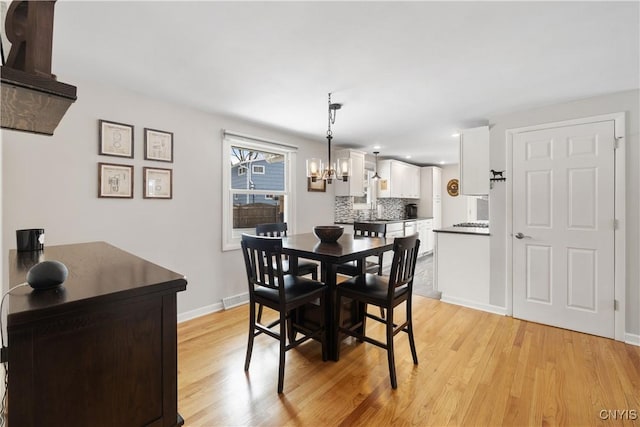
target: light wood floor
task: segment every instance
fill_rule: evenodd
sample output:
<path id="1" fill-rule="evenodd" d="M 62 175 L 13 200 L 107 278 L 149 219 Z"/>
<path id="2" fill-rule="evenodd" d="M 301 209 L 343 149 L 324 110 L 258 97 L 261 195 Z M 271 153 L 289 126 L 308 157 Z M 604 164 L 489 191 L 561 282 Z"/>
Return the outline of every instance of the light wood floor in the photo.
<path id="1" fill-rule="evenodd" d="M 277 395 L 278 342 L 265 336 L 257 337 L 248 376 L 243 369 L 248 327 L 248 306 L 242 306 L 182 323 L 178 327 L 179 411 L 190 427 L 245 425 L 278 426 L 282 425 L 325 426 L 420 425 L 536 426 L 549 425 L 594 426 L 640 425 L 640 348 L 611 340 L 527 322 L 452 305 L 418 296 L 413 298 L 419 365 L 413 366 L 406 334 L 396 336 L 397 391 L 390 388 L 385 351 L 369 344 L 345 340 L 341 347 L 341 359 L 337 362 L 322 362 L 319 343 L 311 342 L 288 352 L 283 395 Z M 617 419 L 601 420 L 601 410 L 626 410 L 635 412 L 617 413 Z M 382 330 L 370 322 L 367 331 L 382 334 Z"/>

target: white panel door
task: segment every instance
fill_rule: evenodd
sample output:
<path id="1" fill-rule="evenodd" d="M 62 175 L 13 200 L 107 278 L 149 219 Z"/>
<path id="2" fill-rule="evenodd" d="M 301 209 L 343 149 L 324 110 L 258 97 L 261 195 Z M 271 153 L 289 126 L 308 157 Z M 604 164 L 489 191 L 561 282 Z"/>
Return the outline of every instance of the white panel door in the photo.
<path id="1" fill-rule="evenodd" d="M 518 133 L 513 137 L 513 317 L 607 337 L 614 338 L 614 160 L 614 121 L 598 122 Z"/>

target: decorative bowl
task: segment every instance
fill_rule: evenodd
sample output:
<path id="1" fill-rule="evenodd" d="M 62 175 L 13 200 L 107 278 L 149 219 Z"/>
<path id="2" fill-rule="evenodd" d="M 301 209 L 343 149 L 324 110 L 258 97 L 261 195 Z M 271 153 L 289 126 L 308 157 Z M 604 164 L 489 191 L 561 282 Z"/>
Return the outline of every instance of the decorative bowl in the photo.
<path id="1" fill-rule="evenodd" d="M 344 227 L 340 226 L 331 225 L 327 226 L 314 226 L 314 234 L 324 243 L 335 243 L 344 232 Z"/>

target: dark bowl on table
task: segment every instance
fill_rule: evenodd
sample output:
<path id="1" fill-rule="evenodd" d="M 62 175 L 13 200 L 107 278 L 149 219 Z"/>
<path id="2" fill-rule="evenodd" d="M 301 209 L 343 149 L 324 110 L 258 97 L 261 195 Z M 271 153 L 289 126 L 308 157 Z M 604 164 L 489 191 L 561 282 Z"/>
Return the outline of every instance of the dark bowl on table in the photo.
<path id="1" fill-rule="evenodd" d="M 314 234 L 324 243 L 335 243 L 344 232 L 344 227 L 340 226 L 314 226 Z"/>

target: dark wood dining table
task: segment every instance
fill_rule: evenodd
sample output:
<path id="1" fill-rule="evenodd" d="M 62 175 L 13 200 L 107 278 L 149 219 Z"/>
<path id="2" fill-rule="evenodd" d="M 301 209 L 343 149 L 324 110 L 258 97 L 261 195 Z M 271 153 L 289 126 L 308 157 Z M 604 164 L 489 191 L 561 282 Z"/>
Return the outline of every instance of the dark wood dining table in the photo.
<path id="1" fill-rule="evenodd" d="M 357 261 L 360 271 L 364 274 L 366 257 L 376 255 L 393 249 L 393 238 L 355 236 L 351 234 L 343 234 L 336 243 L 323 243 L 312 233 L 290 235 L 283 238 L 283 253 L 289 256 L 290 272 L 297 274 L 297 259 L 301 258 L 319 261 L 321 265 L 321 276 L 328 288 L 328 294 L 325 317 L 327 329 L 327 338 L 330 360 L 337 360 L 338 338 L 337 325 L 335 321 L 336 313 L 336 296 L 337 276 L 336 269 L 338 265 L 350 261 Z"/>

